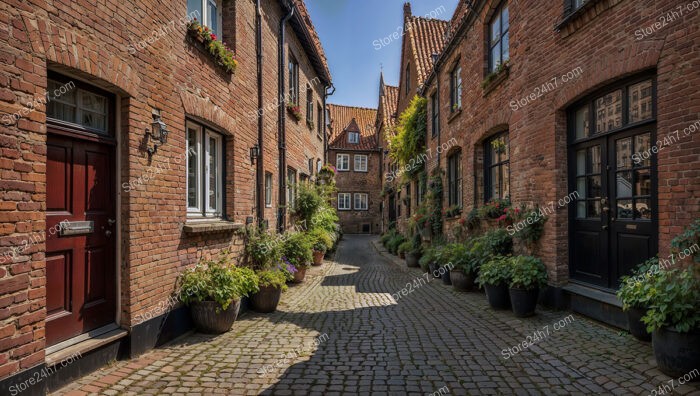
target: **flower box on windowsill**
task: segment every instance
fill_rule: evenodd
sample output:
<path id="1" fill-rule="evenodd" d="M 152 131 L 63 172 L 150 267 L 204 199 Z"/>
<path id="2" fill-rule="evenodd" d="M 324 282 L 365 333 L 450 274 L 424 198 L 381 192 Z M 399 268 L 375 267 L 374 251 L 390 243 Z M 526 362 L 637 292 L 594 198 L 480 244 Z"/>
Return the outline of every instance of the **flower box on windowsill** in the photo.
<path id="1" fill-rule="evenodd" d="M 201 25 L 196 19 L 188 24 L 187 29 L 188 36 L 198 43 L 198 48 L 209 55 L 215 63 L 223 69 L 227 73 L 231 75 L 235 73 L 238 63 L 233 52 L 227 45 L 217 38 L 215 34 L 210 31 L 208 27 Z"/>
<path id="2" fill-rule="evenodd" d="M 482 87 L 484 90 L 483 96 L 485 97 L 491 92 L 499 85 L 508 78 L 509 74 L 510 66 L 510 62 L 506 62 L 499 66 L 497 70 L 488 75 L 482 83 Z"/>
<path id="3" fill-rule="evenodd" d="M 221 220 L 214 220 L 210 221 L 189 221 L 183 225 L 183 231 L 187 234 L 221 233 L 236 231 L 244 228 L 245 224 Z"/>
<path id="4" fill-rule="evenodd" d="M 302 119 L 302 115 L 299 106 L 295 104 L 287 104 L 286 108 L 287 110 L 290 114 L 296 121 L 296 122 L 300 122 Z"/>

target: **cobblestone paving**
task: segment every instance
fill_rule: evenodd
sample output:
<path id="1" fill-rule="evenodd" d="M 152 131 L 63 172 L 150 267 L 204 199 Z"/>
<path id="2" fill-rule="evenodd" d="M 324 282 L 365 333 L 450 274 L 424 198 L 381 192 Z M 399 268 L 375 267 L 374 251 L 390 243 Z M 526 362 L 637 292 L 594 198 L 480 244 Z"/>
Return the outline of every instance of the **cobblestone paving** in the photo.
<path id="1" fill-rule="evenodd" d="M 60 390 L 56 394 L 79 395 L 91 394 L 120 395 L 164 394 L 181 395 L 249 394 L 282 395 L 386 394 L 523 395 L 589 395 L 594 394 L 645 395 L 670 380 L 655 368 L 650 345 L 638 342 L 630 336 L 577 315 L 556 332 L 552 327 L 570 313 L 540 310 L 535 318 L 517 319 L 510 313 L 490 310 L 482 293 L 459 293 L 435 280 L 417 286 L 411 293 L 396 300 L 391 296 L 417 279 L 426 279 L 418 270 L 408 269 L 378 247 L 376 238 L 364 236 L 345 236 L 334 261 L 309 271 L 306 282 L 284 294 L 278 312 L 268 315 L 247 313 L 238 320 L 231 332 L 220 336 L 190 334 L 136 359 L 115 363 Z M 530 335 L 549 326 L 549 335 L 534 345 L 507 359 L 501 351 L 521 343 Z M 700 384 L 679 386 L 676 381 L 675 393 L 700 395 Z"/>

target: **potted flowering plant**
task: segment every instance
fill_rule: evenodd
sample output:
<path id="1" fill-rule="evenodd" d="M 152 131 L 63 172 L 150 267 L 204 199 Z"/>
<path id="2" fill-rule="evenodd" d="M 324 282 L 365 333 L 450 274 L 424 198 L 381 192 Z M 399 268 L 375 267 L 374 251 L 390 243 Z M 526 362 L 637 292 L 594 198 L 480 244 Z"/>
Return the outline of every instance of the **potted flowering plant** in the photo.
<path id="1" fill-rule="evenodd" d="M 229 331 L 232 327 L 238 315 L 242 297 L 258 291 L 258 278 L 252 269 L 233 266 L 226 250 L 217 261 L 202 261 L 193 268 L 185 271 L 179 278 L 179 292 L 180 300 L 190 308 L 192 319 L 197 329 L 204 333 L 219 334 Z"/>
<path id="2" fill-rule="evenodd" d="M 252 227 L 248 229 L 248 239 L 245 247 L 248 258 L 248 266 L 255 271 L 258 278 L 258 284 L 259 290 L 250 296 L 251 306 L 254 311 L 266 313 L 275 311 L 281 297 L 282 291 L 286 290 L 286 278 L 288 273 L 279 267 L 281 260 L 281 245 L 280 240 L 276 238 L 267 231 L 256 227 Z"/>
<path id="3" fill-rule="evenodd" d="M 492 199 L 479 209 L 479 214 L 481 218 L 497 219 L 503 215 L 505 210 L 511 206 L 510 198 L 505 199 Z"/>
<path id="4" fill-rule="evenodd" d="M 337 172 L 336 168 L 330 164 L 326 164 L 319 170 L 318 175 L 319 183 L 324 184 L 332 184 L 334 179 Z"/>
<path id="5" fill-rule="evenodd" d="M 251 295 L 250 299 L 253 310 L 260 313 L 270 313 L 275 311 L 279 303 L 283 291 L 287 290 L 285 272 L 275 268 L 275 270 L 264 270 L 256 273 L 258 280 L 259 291 Z"/>
<path id="6" fill-rule="evenodd" d="M 312 229 L 309 233 L 309 237 L 311 238 L 313 245 L 313 265 L 318 266 L 322 265 L 324 256 L 327 251 L 333 246 L 333 240 L 329 233 L 320 227 L 317 227 Z"/>
<path id="7" fill-rule="evenodd" d="M 205 48 L 214 59 L 217 64 L 225 69 L 230 74 L 235 73 L 238 63 L 232 50 L 224 43 L 206 26 L 202 26 L 196 18 L 189 22 L 187 27 L 189 35 L 193 37 L 198 41 L 203 44 Z"/>
<path id="8" fill-rule="evenodd" d="M 286 104 L 287 111 L 288 110 L 296 120 L 297 121 L 301 121 L 302 117 L 301 110 L 299 105 L 293 102 L 290 102 Z"/>
<path id="9" fill-rule="evenodd" d="M 306 271 L 309 267 L 313 259 L 312 255 L 313 251 L 313 242 L 304 232 L 295 232 L 287 235 L 282 245 L 282 250 L 283 260 L 287 261 L 296 268 L 297 271 L 294 275 L 294 283 L 301 283 L 305 277 Z"/>

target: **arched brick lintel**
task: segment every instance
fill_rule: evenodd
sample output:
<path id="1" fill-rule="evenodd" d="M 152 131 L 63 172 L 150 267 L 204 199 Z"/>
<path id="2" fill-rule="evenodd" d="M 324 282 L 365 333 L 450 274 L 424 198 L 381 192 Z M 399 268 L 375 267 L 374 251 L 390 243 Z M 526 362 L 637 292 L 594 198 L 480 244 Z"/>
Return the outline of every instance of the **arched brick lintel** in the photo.
<path id="1" fill-rule="evenodd" d="M 181 88 L 180 93 L 181 101 L 186 114 L 197 117 L 201 119 L 209 122 L 223 129 L 224 132 L 230 135 L 234 135 L 236 124 L 235 119 L 229 115 L 220 107 L 214 104 L 208 97 L 204 97 L 195 94 Z"/>

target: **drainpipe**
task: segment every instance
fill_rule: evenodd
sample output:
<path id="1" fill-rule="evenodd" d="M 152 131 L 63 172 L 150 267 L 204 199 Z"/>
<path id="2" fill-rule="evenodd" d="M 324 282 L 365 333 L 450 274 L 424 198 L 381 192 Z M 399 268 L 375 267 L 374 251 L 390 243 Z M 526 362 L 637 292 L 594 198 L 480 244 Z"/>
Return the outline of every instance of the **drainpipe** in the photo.
<path id="1" fill-rule="evenodd" d="M 283 233 L 286 228 L 286 188 L 287 190 L 286 175 L 287 168 L 286 161 L 286 106 L 285 83 L 285 55 L 286 25 L 294 14 L 294 7 L 291 3 L 288 8 L 289 12 L 280 20 L 279 30 L 278 53 L 279 64 L 278 65 L 278 96 L 280 99 L 285 98 L 285 100 L 280 100 L 278 115 L 278 140 L 279 162 L 279 196 L 278 219 L 278 232 Z"/>
<path id="2" fill-rule="evenodd" d="M 331 82 L 330 85 L 324 86 L 323 107 L 323 121 L 324 119 L 323 132 L 324 154 L 324 160 L 323 158 L 324 166 L 328 161 L 328 145 L 327 132 L 326 130 L 328 122 L 326 118 L 328 112 L 327 109 L 327 98 L 335 93 L 336 88 Z M 327 89 L 332 88 L 330 92 Z"/>
<path id="3" fill-rule="evenodd" d="M 262 111 L 263 105 L 263 70 L 262 29 L 261 0 L 256 0 L 256 41 L 257 63 L 257 79 L 258 101 L 258 112 L 257 116 L 258 124 L 258 140 L 259 154 L 256 160 L 256 209 L 257 223 L 260 225 L 264 224 L 264 204 L 265 200 L 264 193 L 264 150 L 263 117 Z"/>

